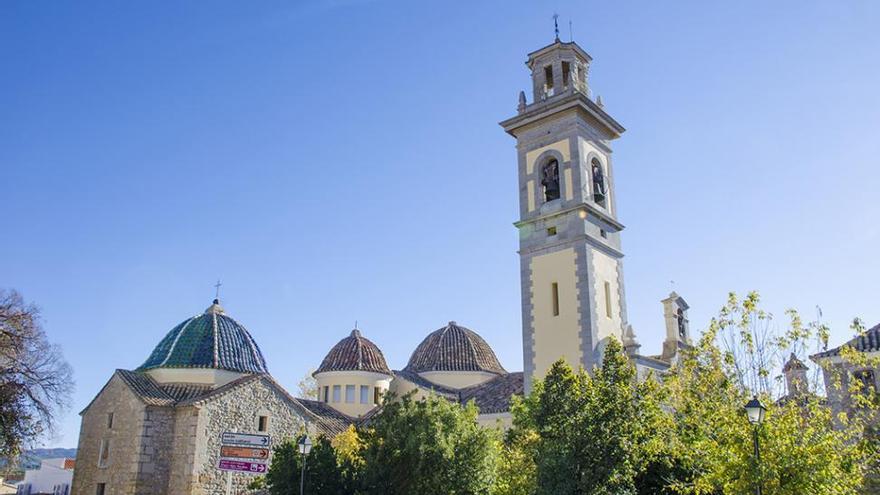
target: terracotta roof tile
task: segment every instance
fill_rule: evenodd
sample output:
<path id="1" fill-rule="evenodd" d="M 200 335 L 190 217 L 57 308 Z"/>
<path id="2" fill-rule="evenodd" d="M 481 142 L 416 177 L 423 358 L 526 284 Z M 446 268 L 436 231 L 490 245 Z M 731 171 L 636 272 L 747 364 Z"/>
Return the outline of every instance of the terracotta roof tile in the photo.
<path id="1" fill-rule="evenodd" d="M 448 325 L 429 334 L 419 345 L 413 353 L 405 369 L 417 373 L 429 371 L 481 371 L 504 375 L 506 371 L 501 365 L 490 346 L 476 333 L 451 321 Z"/>
<path id="2" fill-rule="evenodd" d="M 391 372 L 380 349 L 372 342 L 361 335 L 359 330 L 354 329 L 349 336 L 339 341 L 328 353 L 315 373 L 320 373 L 330 371 L 367 371 L 391 375 Z"/>

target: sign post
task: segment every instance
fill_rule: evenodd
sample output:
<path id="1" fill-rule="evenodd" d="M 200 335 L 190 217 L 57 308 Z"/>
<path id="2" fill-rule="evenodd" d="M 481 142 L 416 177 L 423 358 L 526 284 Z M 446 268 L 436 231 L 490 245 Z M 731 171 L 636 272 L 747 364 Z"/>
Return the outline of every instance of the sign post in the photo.
<path id="1" fill-rule="evenodd" d="M 268 470 L 271 442 L 270 436 L 244 433 L 224 432 L 221 436 L 220 454 L 217 469 L 227 472 L 226 495 L 232 495 L 232 476 L 233 472 L 259 475 L 265 474 Z"/>

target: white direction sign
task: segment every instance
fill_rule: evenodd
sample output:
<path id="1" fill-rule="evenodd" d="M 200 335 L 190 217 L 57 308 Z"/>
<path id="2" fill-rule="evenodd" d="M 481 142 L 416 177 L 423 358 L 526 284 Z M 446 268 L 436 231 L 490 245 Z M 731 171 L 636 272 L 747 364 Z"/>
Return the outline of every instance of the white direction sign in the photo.
<path id="1" fill-rule="evenodd" d="M 270 437 L 267 435 L 247 434 L 243 433 L 225 432 L 222 434 L 221 441 L 222 445 L 227 445 L 244 446 L 268 448 L 270 445 Z"/>

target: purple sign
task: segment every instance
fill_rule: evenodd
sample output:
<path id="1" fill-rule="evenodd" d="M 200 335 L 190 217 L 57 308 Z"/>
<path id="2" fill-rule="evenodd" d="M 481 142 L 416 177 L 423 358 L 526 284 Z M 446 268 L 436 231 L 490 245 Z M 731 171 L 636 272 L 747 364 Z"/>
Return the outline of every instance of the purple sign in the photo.
<path id="1" fill-rule="evenodd" d="M 227 459 L 220 459 L 218 466 L 219 470 L 232 471 L 264 474 L 267 470 L 267 465 L 263 463 L 249 462 L 239 461 Z"/>

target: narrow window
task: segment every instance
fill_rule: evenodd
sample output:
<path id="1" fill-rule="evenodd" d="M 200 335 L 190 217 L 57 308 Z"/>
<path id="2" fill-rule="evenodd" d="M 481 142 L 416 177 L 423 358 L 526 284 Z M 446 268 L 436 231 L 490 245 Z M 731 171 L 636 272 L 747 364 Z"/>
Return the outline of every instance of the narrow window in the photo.
<path id="1" fill-rule="evenodd" d="M 564 88 L 568 87 L 570 80 L 570 63 L 563 61 L 562 64 L 562 83 Z"/>
<path id="2" fill-rule="evenodd" d="M 325 403 L 329 403 L 329 386 L 324 386 L 323 391 L 323 398 Z"/>
<path id="3" fill-rule="evenodd" d="M 553 282 L 551 286 L 552 308 L 553 316 L 558 316 L 560 313 L 559 302 L 558 283 Z"/>
<path id="4" fill-rule="evenodd" d="M 353 385 L 346 385 L 345 398 L 345 402 L 348 403 L 354 403 L 355 401 L 355 386 Z"/>
<path id="5" fill-rule="evenodd" d="M 96 486 L 96 495 L 105 495 L 106 484 L 104 483 L 98 483 Z"/>
<path id="6" fill-rule="evenodd" d="M 544 67 L 545 79 L 545 88 L 548 90 L 552 89 L 554 85 L 553 76 L 552 66 L 549 65 Z"/>
<path id="7" fill-rule="evenodd" d="M 98 467 L 103 468 L 108 466 L 110 453 L 109 439 L 102 439 L 100 446 L 98 463 Z"/>
<path id="8" fill-rule="evenodd" d="M 606 318 L 612 318 L 611 301 L 611 287 L 609 282 L 605 281 L 604 284 L 605 303 L 606 311 Z"/>
<path id="9" fill-rule="evenodd" d="M 113 412 L 109 412 L 107 416 L 107 427 L 108 429 L 112 429 L 113 427 L 114 413 Z"/>
<path id="10" fill-rule="evenodd" d="M 363 404 L 369 404 L 370 395 L 369 392 L 370 387 L 368 386 L 363 385 L 361 386 L 360 387 L 360 403 Z"/>
<path id="11" fill-rule="evenodd" d="M 554 225 L 554 227 L 549 227 L 547 230 L 547 235 L 550 236 L 555 236 L 557 233 L 557 229 Z"/>
<path id="12" fill-rule="evenodd" d="M 601 237 L 607 239 L 607 233 L 604 229 L 600 229 L 600 233 Z"/>
<path id="13" fill-rule="evenodd" d="M 258 421 L 258 431 L 260 432 L 264 432 L 268 431 L 268 416 L 259 416 Z"/>
<path id="14" fill-rule="evenodd" d="M 341 402 L 341 386 L 339 385 L 333 385 L 333 403 L 337 403 Z"/>
<path id="15" fill-rule="evenodd" d="M 381 389 L 378 387 L 374 387 L 374 395 L 373 400 L 375 405 L 379 405 L 381 401 Z"/>

